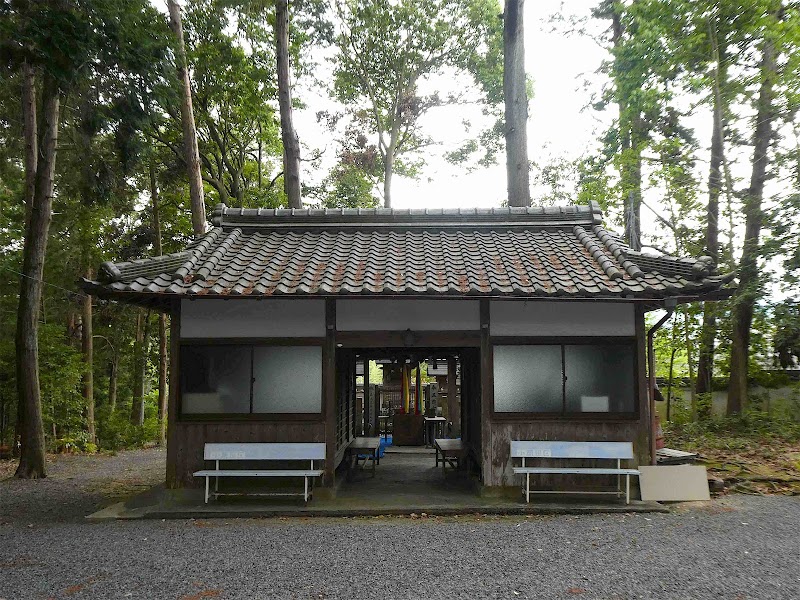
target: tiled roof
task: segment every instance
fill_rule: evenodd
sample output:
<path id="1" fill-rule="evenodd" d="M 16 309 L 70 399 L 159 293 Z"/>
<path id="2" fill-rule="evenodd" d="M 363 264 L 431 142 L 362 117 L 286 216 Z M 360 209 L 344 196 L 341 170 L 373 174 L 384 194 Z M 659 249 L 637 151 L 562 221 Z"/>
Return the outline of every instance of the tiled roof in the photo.
<path id="1" fill-rule="evenodd" d="M 709 257 L 695 259 L 647 255 L 631 250 L 616 236 L 603 229 L 598 205 L 585 206 L 456 210 L 328 209 L 282 210 L 215 208 L 212 220 L 214 227 L 180 253 L 128 262 L 102 264 L 96 281 L 84 281 L 82 286 L 93 294 L 121 298 L 134 296 L 213 297 L 299 295 L 393 295 L 525 297 L 660 298 L 671 296 L 697 296 L 716 291 L 734 277 L 718 275 Z"/>

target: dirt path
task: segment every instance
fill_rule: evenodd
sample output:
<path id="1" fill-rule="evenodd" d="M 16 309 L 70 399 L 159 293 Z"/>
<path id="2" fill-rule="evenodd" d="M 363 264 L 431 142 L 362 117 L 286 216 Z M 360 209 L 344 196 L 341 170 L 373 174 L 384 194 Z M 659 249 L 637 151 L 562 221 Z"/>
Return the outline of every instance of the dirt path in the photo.
<path id="1" fill-rule="evenodd" d="M 114 455 L 48 455 L 48 477 L 42 480 L 29 481 L 13 479 L 14 461 L 0 461 L 0 522 L 9 520 L 37 522 L 46 521 L 66 521 L 80 519 L 103 507 L 160 483 L 164 480 L 166 452 L 159 448 L 121 451 Z"/>

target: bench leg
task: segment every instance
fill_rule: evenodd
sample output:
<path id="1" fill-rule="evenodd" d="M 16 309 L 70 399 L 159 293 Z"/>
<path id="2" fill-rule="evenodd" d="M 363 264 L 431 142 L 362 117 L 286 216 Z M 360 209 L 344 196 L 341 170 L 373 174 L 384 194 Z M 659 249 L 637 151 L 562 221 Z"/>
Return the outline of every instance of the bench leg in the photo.
<path id="1" fill-rule="evenodd" d="M 630 500 L 630 474 L 626 475 L 626 505 L 629 504 Z"/>
<path id="2" fill-rule="evenodd" d="M 526 473 L 526 487 L 525 491 L 526 499 L 526 503 L 529 503 L 530 487 L 530 473 Z"/>
<path id="3" fill-rule="evenodd" d="M 205 502 L 207 505 L 209 498 L 209 476 L 205 476 Z"/>
<path id="4" fill-rule="evenodd" d="M 307 504 L 309 498 L 308 489 L 308 478 L 306 475 L 304 478 L 304 500 Z"/>

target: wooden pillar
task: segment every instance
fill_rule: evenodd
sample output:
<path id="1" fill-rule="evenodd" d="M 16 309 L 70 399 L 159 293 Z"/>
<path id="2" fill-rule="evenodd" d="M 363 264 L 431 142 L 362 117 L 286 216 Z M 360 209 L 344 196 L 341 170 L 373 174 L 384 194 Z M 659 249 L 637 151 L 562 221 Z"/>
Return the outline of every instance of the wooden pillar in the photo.
<path id="1" fill-rule="evenodd" d="M 416 414 L 424 413 L 424 408 L 422 400 L 422 388 L 421 367 L 421 363 L 418 363 L 416 373 Z"/>
<path id="2" fill-rule="evenodd" d="M 326 453 L 324 486 L 334 486 L 334 475 L 336 451 L 336 420 L 337 416 L 336 389 L 336 308 L 335 299 L 325 299 L 325 342 L 323 350 L 323 364 L 325 431 Z"/>
<path id="3" fill-rule="evenodd" d="M 480 302 L 480 320 L 481 352 L 480 362 L 481 366 L 480 418 L 481 450 L 482 461 L 481 468 L 481 479 L 484 485 L 493 485 L 491 478 L 492 453 L 491 426 L 491 412 L 493 405 L 493 372 L 492 351 L 490 341 L 490 307 L 489 300 L 483 298 Z"/>
<path id="4" fill-rule="evenodd" d="M 447 358 L 447 416 L 448 422 L 453 423 L 453 427 L 457 426 L 456 416 L 457 416 L 456 390 L 457 386 L 457 379 L 456 360 L 453 356 Z"/>
<path id="5" fill-rule="evenodd" d="M 640 420 L 640 430 L 634 441 L 634 451 L 638 464 L 645 465 L 650 464 L 654 458 L 651 454 L 652 438 L 654 432 L 651 424 L 653 417 L 650 412 L 651 404 L 649 400 L 648 380 L 646 370 L 647 358 L 646 349 L 647 345 L 645 319 L 645 308 L 637 304 L 635 308 L 635 332 L 637 343 L 637 369 L 636 384 L 638 388 L 638 396 Z"/>
<path id="6" fill-rule="evenodd" d="M 373 391 L 372 398 L 373 406 L 371 414 L 372 420 L 372 430 L 374 435 L 377 435 L 379 432 L 379 423 L 378 416 L 380 413 L 380 393 L 376 384 Z M 369 360 L 366 361 L 366 366 L 369 367 Z"/>
<path id="7" fill-rule="evenodd" d="M 357 434 L 357 428 L 359 427 L 357 413 L 357 387 L 356 364 L 355 354 L 351 351 L 347 363 L 349 372 L 348 375 L 348 435 L 347 439 L 349 443 Z"/>
<path id="8" fill-rule="evenodd" d="M 369 360 L 364 358 L 363 363 L 364 366 L 363 371 L 364 375 L 363 376 L 363 432 L 366 437 L 372 434 L 371 424 L 372 422 L 371 413 L 369 381 L 370 381 L 369 366 Z"/>
<path id="9" fill-rule="evenodd" d="M 401 370 L 401 375 L 402 379 L 401 386 L 403 413 L 408 415 L 411 411 L 410 400 L 410 373 L 408 365 L 409 364 L 403 363 Z"/>
<path id="10" fill-rule="evenodd" d="M 167 449 L 166 472 L 166 487 L 171 489 L 181 487 L 183 475 L 178 473 L 178 442 L 177 438 L 178 404 L 178 398 L 180 383 L 179 361 L 180 357 L 180 301 L 174 301 L 171 307 L 170 316 L 169 380 L 168 391 L 167 424 Z"/>

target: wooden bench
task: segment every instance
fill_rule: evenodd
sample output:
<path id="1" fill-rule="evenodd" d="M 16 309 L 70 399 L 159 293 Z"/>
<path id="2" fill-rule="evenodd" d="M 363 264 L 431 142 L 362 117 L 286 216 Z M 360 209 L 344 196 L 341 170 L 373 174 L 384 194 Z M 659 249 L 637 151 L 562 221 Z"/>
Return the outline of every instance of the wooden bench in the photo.
<path id="1" fill-rule="evenodd" d="M 289 493 L 261 493 L 252 495 L 287 496 L 303 496 L 305 503 L 311 498 L 313 487 L 313 478 L 323 476 L 324 470 L 315 467 L 315 461 L 325 460 L 326 443 L 207 443 L 204 447 L 204 460 L 216 462 L 213 470 L 203 470 L 195 472 L 194 476 L 205 477 L 205 500 L 207 504 L 210 496 L 237 495 L 245 495 L 241 493 L 219 492 L 219 477 L 259 477 L 304 478 L 304 491 Z M 310 461 L 310 467 L 303 469 L 250 469 L 220 468 L 220 462 L 237 462 L 235 461 L 268 462 Z M 212 477 L 216 480 L 213 493 L 209 492 L 209 482 Z"/>
<path id="2" fill-rule="evenodd" d="M 455 469 L 459 467 L 464 457 L 465 451 L 465 447 L 461 439 L 434 439 L 434 445 L 436 456 L 436 468 L 441 460 L 445 472 L 446 466 L 449 463 L 451 467 Z"/>
<path id="3" fill-rule="evenodd" d="M 530 476 L 539 474 L 588 475 L 617 475 L 617 491 L 587 491 L 579 493 L 622 495 L 621 486 L 621 476 L 625 476 L 626 481 L 625 498 L 628 505 L 630 500 L 630 475 L 640 475 L 637 469 L 622 468 L 620 461 L 634 459 L 632 442 L 577 442 L 555 441 L 511 441 L 511 459 L 521 459 L 521 466 L 513 468 L 514 473 L 525 475 L 523 490 L 528 503 L 531 493 L 572 493 L 552 490 L 530 490 Z M 616 461 L 616 467 L 538 467 L 527 464 L 532 459 L 556 459 L 609 460 Z"/>
<path id="4" fill-rule="evenodd" d="M 380 465 L 380 447 L 381 437 L 356 437 L 350 443 L 347 449 L 351 466 L 353 461 L 358 468 L 360 460 L 360 456 L 364 456 L 364 464 L 362 470 L 370 459 L 372 462 L 372 475 L 375 476 L 375 470 L 376 464 Z"/>

